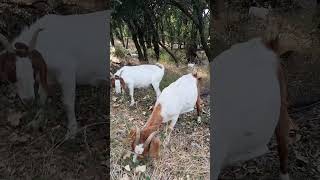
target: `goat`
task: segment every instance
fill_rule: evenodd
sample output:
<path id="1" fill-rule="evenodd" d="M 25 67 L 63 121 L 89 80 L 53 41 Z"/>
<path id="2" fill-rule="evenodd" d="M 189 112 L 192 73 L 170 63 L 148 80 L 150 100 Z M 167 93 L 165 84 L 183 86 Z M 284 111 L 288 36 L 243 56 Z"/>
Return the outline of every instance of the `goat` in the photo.
<path id="1" fill-rule="evenodd" d="M 279 39 L 266 40 L 261 38 L 255 38 L 246 42 L 233 45 L 230 49 L 225 51 L 216 57 L 213 61 L 211 69 L 213 81 L 213 95 L 214 113 L 213 131 L 211 140 L 213 148 L 211 155 L 213 159 L 212 171 L 214 180 L 217 180 L 222 168 L 235 162 L 248 160 L 268 152 L 267 145 L 275 130 L 280 160 L 280 178 L 283 180 L 289 180 L 288 169 L 288 130 L 290 121 L 287 110 L 287 100 L 286 82 L 278 57 Z"/>
<path id="2" fill-rule="evenodd" d="M 131 140 L 131 148 L 139 158 L 143 158 L 148 155 L 153 158 L 159 158 L 160 145 L 161 143 L 159 138 L 155 137 L 158 131 L 162 124 L 172 120 L 169 127 L 170 131 L 166 139 L 169 140 L 172 131 L 180 115 L 188 112 L 193 111 L 195 106 L 197 107 L 198 120 L 202 119 L 201 118 L 201 112 L 200 99 L 199 82 L 201 81 L 201 77 L 198 77 L 196 73 L 184 75 L 164 89 L 155 104 L 154 108 L 150 117 L 146 123 L 141 130 L 138 128 L 133 128 L 130 130 L 129 137 Z"/>
<path id="3" fill-rule="evenodd" d="M 161 92 L 159 86 L 164 74 L 165 69 L 163 65 L 158 63 L 156 65 L 152 65 L 148 64 L 133 66 L 124 66 L 117 71 L 114 75 L 110 74 L 111 75 L 111 79 L 112 87 L 114 87 L 117 94 L 118 94 L 124 91 L 123 90 L 128 88 L 130 93 L 131 101 L 130 106 L 134 105 L 135 101 L 133 97 L 134 92 L 134 88 L 146 88 L 152 85 L 156 93 L 157 98 L 160 96 Z"/>
<path id="4" fill-rule="evenodd" d="M 56 15 L 50 14 L 42 17 L 29 27 L 25 28 L 18 37 L 14 39 L 13 43 L 18 51 L 15 52 L 12 46 L 4 36 L 0 39 L 6 48 L 5 52 L 1 53 L 1 62 L 7 64 L 2 74 L 6 74 L 10 76 L 12 81 L 16 83 L 18 95 L 21 99 L 29 101 L 34 99 L 34 82 L 39 82 L 39 88 L 40 102 L 44 104 L 49 94 L 48 84 L 57 83 L 61 85 L 63 97 L 63 102 L 68 118 L 68 132 L 65 138 L 73 138 L 78 129 L 74 108 L 76 84 L 85 84 L 96 85 L 103 81 L 107 81 L 107 63 L 109 59 L 109 48 L 110 14 L 111 10 L 105 10 L 88 14 L 70 15 Z M 37 36 L 32 36 L 33 32 L 38 31 L 38 29 L 45 29 Z M 19 57 L 16 61 L 12 61 L 14 55 Z M 30 41 L 30 48 L 25 44 Z M 35 73 L 34 77 L 31 75 Z"/>
<path id="5" fill-rule="evenodd" d="M 257 7 L 251 6 L 249 9 L 249 16 L 253 16 L 264 20 L 266 19 L 271 10 L 271 9 L 270 5 L 269 8 Z"/>

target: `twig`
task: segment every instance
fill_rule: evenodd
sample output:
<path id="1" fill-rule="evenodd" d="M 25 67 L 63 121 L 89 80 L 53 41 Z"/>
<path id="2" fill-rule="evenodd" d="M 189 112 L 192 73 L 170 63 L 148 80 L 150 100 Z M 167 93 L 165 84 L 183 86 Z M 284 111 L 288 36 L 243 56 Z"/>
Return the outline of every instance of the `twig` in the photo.
<path id="1" fill-rule="evenodd" d="M 69 139 L 67 138 L 62 138 L 64 139 L 54 145 L 53 147 L 49 149 L 47 154 L 51 153 L 52 152 L 59 147 L 66 141 Z M 79 129 L 75 134 L 76 134 L 89 127 L 94 126 L 105 124 L 107 124 L 107 122 L 102 122 L 100 123 L 93 123 L 85 126 Z"/>
<path id="2" fill-rule="evenodd" d="M 85 127 L 84 132 L 84 140 L 86 147 L 90 154 L 91 156 L 92 154 L 92 153 L 89 147 L 87 140 L 87 127 Z"/>

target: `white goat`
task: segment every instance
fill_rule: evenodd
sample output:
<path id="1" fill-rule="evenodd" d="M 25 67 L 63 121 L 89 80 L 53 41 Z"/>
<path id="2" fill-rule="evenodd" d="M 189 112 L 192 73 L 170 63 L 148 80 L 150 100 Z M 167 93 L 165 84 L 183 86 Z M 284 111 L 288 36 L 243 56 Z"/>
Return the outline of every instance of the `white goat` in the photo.
<path id="1" fill-rule="evenodd" d="M 34 99 L 34 92 L 33 81 L 40 79 L 40 86 L 39 91 L 41 103 L 44 103 L 48 94 L 48 89 L 46 88 L 47 72 L 49 83 L 53 83 L 57 82 L 61 85 L 63 96 L 63 103 L 66 109 L 68 120 L 68 131 L 66 138 L 71 137 L 72 139 L 77 131 L 77 123 L 74 109 L 76 84 L 86 84 L 97 85 L 99 82 L 107 80 L 107 63 L 109 60 L 109 51 L 110 47 L 109 43 L 110 21 L 110 10 L 105 10 L 97 12 L 86 14 L 61 16 L 63 15 L 47 15 L 41 18 L 28 28 L 24 29 L 20 35 L 14 39 L 13 43 L 19 43 L 15 45 L 16 49 L 28 49 L 26 42 L 35 41 L 31 44 L 37 44 L 33 47 L 37 52 L 38 59 L 42 59 L 41 64 L 47 66 L 48 71 L 44 70 L 42 65 L 39 69 L 43 73 L 38 73 L 35 79 L 32 75 L 35 69 L 32 69 L 32 65 L 36 65 L 31 56 L 27 54 L 24 58 L 18 57 L 16 63 L 17 87 L 18 95 L 23 99 Z M 7 40 L 2 37 L 2 41 L 6 46 L 8 52 L 14 52 L 12 45 L 8 44 Z M 39 35 L 37 42 L 35 42 L 36 38 L 32 38 L 32 34 L 42 28 L 45 28 Z"/>
<path id="2" fill-rule="evenodd" d="M 280 159 L 280 175 L 282 180 L 289 180 L 287 168 L 288 151 L 287 142 L 288 125 L 286 109 L 281 102 L 282 92 L 280 92 L 279 77 L 279 62 L 276 54 L 272 49 L 271 43 L 266 43 L 259 38 L 255 38 L 246 42 L 234 45 L 230 49 L 225 51 L 214 59 L 211 68 L 214 92 L 213 97 L 214 111 L 213 132 L 211 140 L 213 149 L 213 154 L 211 154 L 213 161 L 213 179 L 217 180 L 221 169 L 226 166 L 238 161 L 244 161 L 261 155 L 267 152 L 267 145 L 276 129 L 278 148 Z"/>
<path id="3" fill-rule="evenodd" d="M 252 7 L 249 8 L 249 16 L 253 16 L 264 20 L 268 18 L 267 17 L 271 10 L 271 6 L 269 6 L 268 10 L 267 8 L 257 7 L 252 6 Z"/>
<path id="4" fill-rule="evenodd" d="M 170 131 L 166 138 L 168 143 L 170 135 L 180 115 L 188 112 L 193 111 L 195 106 L 197 107 L 197 112 L 198 120 L 202 119 L 201 118 L 201 109 L 200 102 L 199 81 L 202 79 L 195 74 L 191 74 L 184 75 L 164 89 L 156 102 L 152 113 L 147 122 L 142 129 L 136 128 L 131 129 L 130 135 L 131 139 L 131 145 L 132 149 L 137 157 L 149 155 L 154 158 L 158 158 L 159 154 L 160 143 L 160 139 L 154 137 L 162 124 L 171 121 L 171 123 L 169 127 Z"/>
<path id="5" fill-rule="evenodd" d="M 152 85 L 156 93 L 157 99 L 161 93 L 159 86 L 162 79 L 163 78 L 165 69 L 163 65 L 162 65 L 158 63 L 155 65 L 148 65 L 148 64 L 133 66 L 125 66 L 121 68 L 113 75 L 111 73 L 112 77 L 111 79 L 112 85 L 114 88 L 115 86 L 115 91 L 118 95 L 122 90 L 122 89 L 126 89 L 126 87 L 128 87 L 131 100 L 130 106 L 134 105 L 135 101 L 133 97 L 134 92 L 134 88 L 146 88 Z"/>

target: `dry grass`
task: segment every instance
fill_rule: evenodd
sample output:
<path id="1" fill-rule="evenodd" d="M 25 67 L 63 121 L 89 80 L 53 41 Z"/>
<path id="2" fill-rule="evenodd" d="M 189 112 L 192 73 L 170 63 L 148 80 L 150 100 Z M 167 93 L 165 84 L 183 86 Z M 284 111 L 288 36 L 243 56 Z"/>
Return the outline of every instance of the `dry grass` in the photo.
<path id="1" fill-rule="evenodd" d="M 111 179 L 119 179 L 127 177 L 130 179 L 171 179 L 187 178 L 196 179 L 209 179 L 209 159 L 210 155 L 209 146 L 209 138 L 210 134 L 209 129 L 209 99 L 205 97 L 204 102 L 205 105 L 204 110 L 208 113 L 203 115 L 201 124 L 197 122 L 195 112 L 191 112 L 180 116 L 174 131 L 171 136 L 171 140 L 168 147 L 161 147 L 160 160 L 145 160 L 136 164 L 132 163 L 132 157 L 127 157 L 131 150 L 127 138 L 128 132 L 131 127 L 137 126 L 142 127 L 151 113 L 148 109 L 155 102 L 155 94 L 151 88 L 146 90 L 137 90 L 134 95 L 136 101 L 138 101 L 136 108 L 129 108 L 129 98 L 127 94 L 123 97 L 117 97 L 111 92 L 111 108 L 110 113 L 111 125 Z M 176 68 L 172 63 L 160 62 L 166 66 L 166 73 L 161 84 L 162 89 L 187 72 L 187 67 Z M 144 173 L 138 172 L 134 172 L 134 168 L 140 165 L 146 165 L 146 170 Z M 208 80 L 208 72 L 206 68 L 201 68 L 200 73 L 205 79 L 206 85 Z M 160 139 L 165 138 L 164 131 L 160 133 Z M 130 172 L 124 168 L 128 165 L 132 168 Z"/>

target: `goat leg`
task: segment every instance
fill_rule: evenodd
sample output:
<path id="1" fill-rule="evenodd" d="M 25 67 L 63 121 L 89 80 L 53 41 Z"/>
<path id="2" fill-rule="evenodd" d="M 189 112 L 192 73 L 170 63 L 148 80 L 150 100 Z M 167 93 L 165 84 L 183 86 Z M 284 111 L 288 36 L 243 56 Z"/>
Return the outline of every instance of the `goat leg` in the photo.
<path id="1" fill-rule="evenodd" d="M 288 143 L 289 123 L 289 117 L 287 111 L 288 110 L 284 107 L 281 107 L 280 116 L 280 118 L 278 124 L 276 128 L 276 137 L 278 146 L 278 150 L 280 162 L 280 176 L 281 180 L 289 180 L 288 169 Z"/>
<path id="2" fill-rule="evenodd" d="M 196 102 L 197 112 L 197 120 L 199 124 L 201 121 L 201 111 L 202 113 L 201 104 L 201 100 L 199 95 Z"/>
<path id="3" fill-rule="evenodd" d="M 62 86 L 63 96 L 63 100 L 64 106 L 66 110 L 68 121 L 68 133 L 67 133 L 65 138 L 68 139 L 72 139 L 74 138 L 77 131 L 77 123 L 75 115 L 74 105 L 75 99 L 75 92 L 76 88 L 75 81 L 75 75 L 73 75 L 67 74 L 69 75 L 62 76 L 62 83 L 61 81 Z"/>

